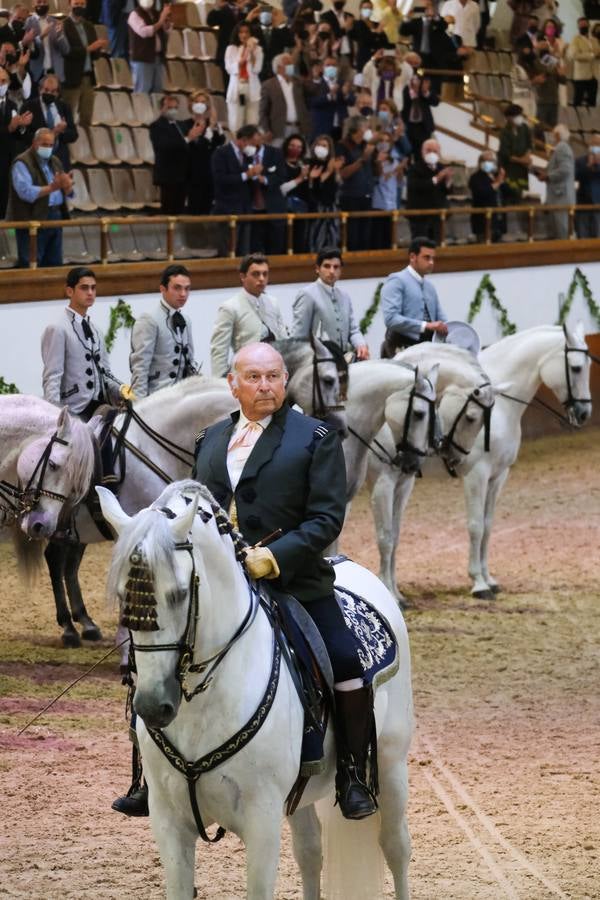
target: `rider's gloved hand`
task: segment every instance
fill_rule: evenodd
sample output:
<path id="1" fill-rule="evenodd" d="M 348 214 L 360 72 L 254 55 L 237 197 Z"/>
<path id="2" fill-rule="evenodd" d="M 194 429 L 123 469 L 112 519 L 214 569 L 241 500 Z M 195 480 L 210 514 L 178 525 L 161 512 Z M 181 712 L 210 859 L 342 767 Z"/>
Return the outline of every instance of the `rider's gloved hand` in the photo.
<path id="1" fill-rule="evenodd" d="M 128 400 L 132 402 L 137 399 L 135 394 L 130 385 L 126 384 L 122 384 L 120 387 L 120 394 L 123 399 Z"/>
<path id="2" fill-rule="evenodd" d="M 275 558 L 270 550 L 265 547 L 251 547 L 246 550 L 245 564 L 248 574 L 255 580 L 262 578 L 276 578 L 280 573 L 279 567 Z"/>

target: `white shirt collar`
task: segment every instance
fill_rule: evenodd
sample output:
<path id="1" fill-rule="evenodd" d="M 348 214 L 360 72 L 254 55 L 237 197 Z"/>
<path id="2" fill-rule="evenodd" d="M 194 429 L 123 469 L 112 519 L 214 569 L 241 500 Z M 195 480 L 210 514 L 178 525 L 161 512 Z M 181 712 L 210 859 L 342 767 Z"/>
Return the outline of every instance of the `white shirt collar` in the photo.
<path id="1" fill-rule="evenodd" d="M 411 265 L 407 265 L 407 270 L 411 275 L 419 284 L 424 285 L 424 279 Z"/>
<path id="2" fill-rule="evenodd" d="M 87 320 L 90 325 L 91 325 L 90 321 L 88 316 L 82 316 L 73 309 L 71 307 L 67 307 L 66 310 L 69 315 L 71 315 L 80 326 L 84 318 Z"/>
<path id="3" fill-rule="evenodd" d="M 250 293 L 244 288 L 242 286 L 241 291 L 242 295 L 255 307 L 258 305 L 260 298 L 265 296 L 265 291 L 258 297 Z"/>
<path id="4" fill-rule="evenodd" d="M 162 296 L 160 300 L 160 305 L 163 310 L 167 312 L 170 318 L 177 310 L 176 310 L 163 300 Z M 182 314 L 183 316 L 183 311 L 179 310 Z"/>
<path id="5" fill-rule="evenodd" d="M 317 280 L 318 284 L 322 287 L 327 294 L 330 295 L 334 292 L 335 285 L 331 286 L 327 284 L 319 277 Z"/>

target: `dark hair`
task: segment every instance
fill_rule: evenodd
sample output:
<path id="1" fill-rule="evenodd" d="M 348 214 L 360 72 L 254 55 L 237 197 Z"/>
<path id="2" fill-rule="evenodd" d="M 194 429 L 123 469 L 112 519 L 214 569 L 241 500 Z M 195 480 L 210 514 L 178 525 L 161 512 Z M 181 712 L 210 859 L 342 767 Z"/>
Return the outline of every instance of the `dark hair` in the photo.
<path id="1" fill-rule="evenodd" d="M 299 140 L 302 144 L 301 156 L 304 157 L 307 151 L 307 146 L 306 141 L 302 134 L 298 133 L 294 133 L 286 137 L 282 144 L 281 149 L 284 159 L 286 158 L 288 148 L 290 143 L 295 140 Z"/>
<path id="2" fill-rule="evenodd" d="M 161 99 L 160 102 L 160 107 L 161 109 L 165 106 L 166 102 L 170 99 L 176 99 L 179 106 L 179 98 L 177 95 L 169 94 L 164 94 Z"/>
<path id="3" fill-rule="evenodd" d="M 236 133 L 236 139 L 240 140 L 243 139 L 250 139 L 254 137 L 259 131 L 258 126 L 248 124 L 241 127 Z"/>
<path id="4" fill-rule="evenodd" d="M 418 236 L 413 238 L 408 248 L 409 256 L 412 254 L 418 255 L 423 248 L 430 249 L 435 249 L 437 245 L 435 241 L 423 236 Z"/>
<path id="5" fill-rule="evenodd" d="M 80 266 L 72 269 L 67 273 L 66 282 L 66 286 L 74 289 L 82 278 L 89 277 L 96 279 L 94 271 L 88 267 Z"/>
<path id="6" fill-rule="evenodd" d="M 242 258 L 239 268 L 239 272 L 246 275 L 250 267 L 254 264 L 262 265 L 263 264 L 269 265 L 269 261 L 266 255 L 258 252 L 248 254 Z"/>
<path id="7" fill-rule="evenodd" d="M 325 247 L 318 252 L 316 259 L 316 266 L 320 267 L 325 260 L 335 259 L 339 259 L 341 264 L 343 265 L 343 257 L 340 248 L 334 247 Z"/>
<path id="8" fill-rule="evenodd" d="M 161 276 L 160 285 L 166 288 L 168 287 L 171 277 L 175 277 L 181 275 L 190 277 L 190 273 L 186 267 L 180 264 L 172 264 L 165 268 Z"/>

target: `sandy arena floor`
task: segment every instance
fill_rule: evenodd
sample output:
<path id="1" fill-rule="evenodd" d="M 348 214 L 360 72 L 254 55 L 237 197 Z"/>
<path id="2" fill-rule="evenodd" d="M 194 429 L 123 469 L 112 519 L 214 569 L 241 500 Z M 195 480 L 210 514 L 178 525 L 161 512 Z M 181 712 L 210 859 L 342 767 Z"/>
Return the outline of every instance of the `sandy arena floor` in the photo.
<path id="1" fill-rule="evenodd" d="M 597 430 L 527 444 L 502 496 L 492 543 L 493 570 L 505 590 L 494 603 L 472 601 L 466 576 L 466 535 L 460 483 L 428 477 L 419 483 L 410 503 L 398 567 L 399 582 L 413 604 L 406 615 L 411 641 L 417 729 L 411 756 L 412 897 L 422 900 L 600 898 L 600 779 L 598 760 L 600 741 L 600 626 L 598 616 L 600 497 L 600 444 Z M 91 547 L 83 564 L 83 581 L 88 605 L 108 636 L 103 645 L 68 651 L 61 649 L 47 576 L 29 594 L 19 582 L 7 545 L 1 547 L 0 728 L 0 896 L 45 900 L 74 898 L 152 900 L 162 897 L 162 874 L 147 820 L 128 820 L 110 811 L 110 801 L 129 784 L 129 747 L 124 719 L 124 690 L 111 659 L 20 738 L 15 732 L 51 698 L 110 647 L 114 623 L 104 604 L 103 587 L 110 546 Z M 217 847 L 199 849 L 196 885 L 201 899 L 221 900 L 244 897 L 244 851 L 240 841 L 230 835 Z M 358 561 L 375 569 L 377 559 L 367 498 L 356 501 L 344 535 L 343 550 Z M 302 895 L 286 832 L 277 899 L 296 900 Z"/>

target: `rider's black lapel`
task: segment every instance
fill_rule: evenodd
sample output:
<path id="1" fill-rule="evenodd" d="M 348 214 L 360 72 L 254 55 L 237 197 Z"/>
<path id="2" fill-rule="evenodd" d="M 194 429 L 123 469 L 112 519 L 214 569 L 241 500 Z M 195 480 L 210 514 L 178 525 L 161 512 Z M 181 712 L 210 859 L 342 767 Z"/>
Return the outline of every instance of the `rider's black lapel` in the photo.
<path id="1" fill-rule="evenodd" d="M 270 460 L 280 444 L 283 436 L 283 429 L 276 416 L 274 417 L 256 443 L 242 471 L 239 482 L 241 484 L 244 480 L 255 477 L 262 466 Z"/>
<path id="2" fill-rule="evenodd" d="M 220 433 L 212 449 L 209 463 L 213 482 L 223 487 L 223 496 L 230 496 L 232 492 L 232 488 L 227 467 L 227 451 L 232 432 L 236 422 L 232 420 Z"/>

